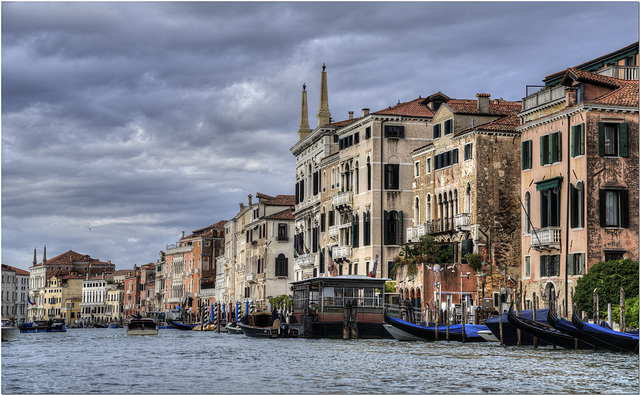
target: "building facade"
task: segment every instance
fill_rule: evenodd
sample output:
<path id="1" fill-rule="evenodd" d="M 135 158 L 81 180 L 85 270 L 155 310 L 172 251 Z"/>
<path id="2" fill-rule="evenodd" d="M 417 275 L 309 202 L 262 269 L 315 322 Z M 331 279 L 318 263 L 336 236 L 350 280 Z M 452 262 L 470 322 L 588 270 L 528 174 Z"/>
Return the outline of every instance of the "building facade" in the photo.
<path id="1" fill-rule="evenodd" d="M 29 283 L 29 272 L 8 265 L 2 264 L 2 286 L 1 290 L 2 302 L 2 319 L 10 319 L 17 323 L 21 323 L 26 321 L 29 302 L 28 303 Z"/>
<path id="2" fill-rule="evenodd" d="M 522 164 L 520 193 L 524 202 L 522 217 L 522 270 L 524 305 L 529 307 L 536 298 L 545 306 L 557 305 L 562 315 L 570 315 L 574 289 L 579 278 L 598 262 L 623 258 L 638 259 L 638 43 L 629 47 L 546 78 L 546 88 L 525 98 L 521 113 Z"/>

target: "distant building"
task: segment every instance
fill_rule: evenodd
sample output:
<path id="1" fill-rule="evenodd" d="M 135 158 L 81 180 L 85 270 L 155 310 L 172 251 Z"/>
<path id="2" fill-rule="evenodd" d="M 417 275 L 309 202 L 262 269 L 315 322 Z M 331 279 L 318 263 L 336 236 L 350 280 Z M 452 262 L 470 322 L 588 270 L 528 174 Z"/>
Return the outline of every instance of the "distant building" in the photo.
<path id="1" fill-rule="evenodd" d="M 49 280 L 46 292 L 47 296 L 45 303 L 45 308 L 46 314 L 44 319 L 50 319 L 57 318 L 64 319 L 67 325 L 74 323 L 77 319 L 81 318 L 81 309 L 82 285 L 83 279 L 77 274 L 66 274 L 68 275 L 52 276 Z"/>
<path id="2" fill-rule="evenodd" d="M 93 258 L 88 255 L 84 255 L 70 250 L 49 260 L 46 257 L 46 247 L 45 245 L 42 262 L 37 262 L 35 248 L 33 264 L 29 269 L 30 273 L 29 286 L 29 298 L 31 302 L 28 308 L 28 321 L 40 320 L 44 319 L 47 315 L 45 308 L 45 301 L 47 297 L 47 292 L 48 281 L 51 277 L 56 276 L 76 275 L 82 277 L 103 275 L 112 273 L 115 269 L 115 265 L 111 261 L 103 262 Z"/>
<path id="3" fill-rule="evenodd" d="M 522 224 L 522 291 L 525 307 L 530 308 L 536 298 L 542 307 L 558 306 L 563 315 L 570 315 L 574 290 L 578 281 L 592 266 L 601 261 L 624 258 L 638 259 L 639 218 L 638 209 L 639 178 L 638 133 L 638 42 L 622 49 L 545 78 L 545 87 L 523 99 L 523 108 L 519 114 L 522 150 L 520 195 L 523 201 Z"/>
<path id="4" fill-rule="evenodd" d="M 155 303 L 155 297 L 156 267 L 154 263 L 147 263 L 149 264 L 142 265 L 140 271 L 140 313 L 143 317 L 158 318 L 158 310 Z"/>
<path id="5" fill-rule="evenodd" d="M 2 300 L 2 319 L 6 318 L 14 320 L 14 322 L 19 323 L 26 321 L 27 315 L 29 284 L 29 272 L 24 270 L 7 265 L 2 264 L 2 286 L 1 290 Z"/>
<path id="6" fill-rule="evenodd" d="M 123 311 L 123 315 L 125 319 L 132 317 L 132 316 L 140 314 L 140 269 L 134 264 L 134 268 L 124 280 Z"/>

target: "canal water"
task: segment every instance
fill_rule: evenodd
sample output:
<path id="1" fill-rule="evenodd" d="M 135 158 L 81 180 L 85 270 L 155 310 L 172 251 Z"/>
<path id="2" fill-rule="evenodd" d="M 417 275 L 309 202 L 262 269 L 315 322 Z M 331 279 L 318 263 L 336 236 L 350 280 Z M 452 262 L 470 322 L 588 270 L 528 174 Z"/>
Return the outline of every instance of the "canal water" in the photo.
<path id="1" fill-rule="evenodd" d="M 639 355 L 620 354 L 602 351 L 572 350 L 524 347 L 500 347 L 499 343 L 403 342 L 392 340 L 259 339 L 236 335 L 161 329 L 157 337 L 127 337 L 124 329 L 71 329 L 66 333 L 21 334 L 17 340 L 1 343 L 1 390 L 3 394 L 24 393 L 338 393 L 639 393 Z"/>

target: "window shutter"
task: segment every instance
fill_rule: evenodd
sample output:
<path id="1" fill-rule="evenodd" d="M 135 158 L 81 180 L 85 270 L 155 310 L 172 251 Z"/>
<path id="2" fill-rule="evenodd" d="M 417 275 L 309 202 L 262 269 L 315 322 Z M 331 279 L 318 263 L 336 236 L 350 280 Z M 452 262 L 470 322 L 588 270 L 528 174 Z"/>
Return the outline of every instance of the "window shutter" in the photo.
<path id="1" fill-rule="evenodd" d="M 600 188 L 599 193 L 599 204 L 600 222 L 600 226 L 605 228 L 606 224 L 606 191 Z"/>
<path id="2" fill-rule="evenodd" d="M 404 138 L 404 126 L 399 126 L 399 136 L 400 138 Z"/>
<path id="3" fill-rule="evenodd" d="M 619 157 L 628 157 L 628 123 L 622 123 L 618 125 L 619 152 Z"/>
<path id="4" fill-rule="evenodd" d="M 397 227 L 397 245 L 402 245 L 403 243 L 403 212 L 398 210 L 397 215 L 397 223 L 396 221 Z"/>
<path id="5" fill-rule="evenodd" d="M 540 256 L 540 276 L 542 277 L 546 277 L 547 275 L 546 265 L 547 261 L 547 256 L 543 256 Z"/>
<path id="6" fill-rule="evenodd" d="M 567 254 L 566 265 L 567 274 L 570 275 L 574 275 L 573 255 L 574 254 Z"/>
<path id="7" fill-rule="evenodd" d="M 557 162 L 562 161 L 562 132 L 560 131 L 555 134 L 555 135 L 557 147 L 557 151 L 556 152 L 557 154 L 554 162 L 559 161 Z"/>
<path id="8" fill-rule="evenodd" d="M 388 211 L 385 210 L 384 212 L 383 225 L 384 239 L 384 243 L 385 245 L 389 244 L 388 241 L 388 227 L 389 215 Z"/>
<path id="9" fill-rule="evenodd" d="M 554 163 L 557 161 L 558 157 L 558 133 L 554 133 L 549 136 L 550 140 L 549 155 L 549 162 L 547 163 Z"/>
<path id="10" fill-rule="evenodd" d="M 620 210 L 621 228 L 630 228 L 630 218 L 629 211 L 630 213 L 629 200 L 629 190 L 620 190 Z"/>
<path id="11" fill-rule="evenodd" d="M 580 128 L 579 147 L 579 155 L 584 155 L 585 153 L 585 125 L 583 122 L 581 125 L 580 123 Z"/>
<path id="12" fill-rule="evenodd" d="M 528 146 L 527 149 L 528 167 L 526 168 L 531 169 L 532 167 L 532 140 L 529 140 L 527 143 Z"/>
<path id="13" fill-rule="evenodd" d="M 540 137 L 540 165 L 544 165 L 547 164 L 548 156 L 548 135 L 546 135 Z"/>
<path id="14" fill-rule="evenodd" d="M 599 156 L 604 156 L 605 154 L 604 135 L 604 123 L 600 122 L 598 123 L 599 137 L 599 147 L 598 152 L 599 150 Z"/>
<path id="15" fill-rule="evenodd" d="M 527 169 L 528 160 L 527 157 L 528 156 L 527 151 L 528 145 L 528 141 L 525 141 L 521 143 L 521 168 L 522 170 Z"/>
<path id="16" fill-rule="evenodd" d="M 354 241 L 354 247 L 359 247 L 359 217 L 357 213 L 355 216 L 354 226 L 355 228 L 353 235 Z"/>
<path id="17" fill-rule="evenodd" d="M 326 230 L 326 213 L 321 213 L 320 219 L 320 223 L 321 231 L 322 232 L 324 233 Z"/>
<path id="18" fill-rule="evenodd" d="M 578 228 L 578 214 L 579 216 L 578 207 L 578 190 L 572 185 L 574 184 L 569 183 L 570 193 L 571 216 L 570 221 L 571 219 L 571 228 Z"/>
<path id="19" fill-rule="evenodd" d="M 571 127 L 571 142 L 570 153 L 571 157 L 574 157 L 578 155 L 578 150 L 579 134 L 580 130 L 579 125 L 576 125 Z"/>
<path id="20" fill-rule="evenodd" d="M 385 189 L 389 189 L 389 170 L 388 166 L 390 165 L 385 164 L 384 167 L 384 185 Z"/>

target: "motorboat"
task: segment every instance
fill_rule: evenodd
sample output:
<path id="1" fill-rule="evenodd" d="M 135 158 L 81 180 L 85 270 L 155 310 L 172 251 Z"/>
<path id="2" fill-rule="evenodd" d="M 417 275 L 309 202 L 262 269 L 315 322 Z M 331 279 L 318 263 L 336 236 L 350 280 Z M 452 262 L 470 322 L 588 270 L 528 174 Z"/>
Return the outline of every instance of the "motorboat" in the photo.
<path id="1" fill-rule="evenodd" d="M 16 338 L 19 333 L 19 329 L 15 326 L 15 322 L 12 319 L 2 318 L 1 323 L 1 328 L 2 334 L 1 341 L 8 341 Z"/>
<path id="2" fill-rule="evenodd" d="M 241 328 L 237 326 L 237 322 L 234 321 L 227 324 L 225 327 L 226 328 L 228 333 L 233 334 L 242 334 L 244 333 Z"/>
<path id="3" fill-rule="evenodd" d="M 127 331 L 127 336 L 148 335 L 153 336 L 158 335 L 158 329 L 156 323 L 153 319 L 149 318 L 133 318 L 128 320 L 126 326 Z"/>
<path id="4" fill-rule="evenodd" d="M 275 338 L 281 338 L 298 337 L 298 329 L 289 327 L 288 323 L 280 321 L 280 318 L 272 319 L 272 314 L 267 312 L 257 312 L 245 316 L 237 325 L 247 337 Z"/>
<path id="5" fill-rule="evenodd" d="M 51 319 L 49 320 L 38 320 L 33 322 L 23 323 L 18 326 L 20 333 L 29 333 L 52 332 L 65 332 L 67 331 L 64 319 Z"/>

